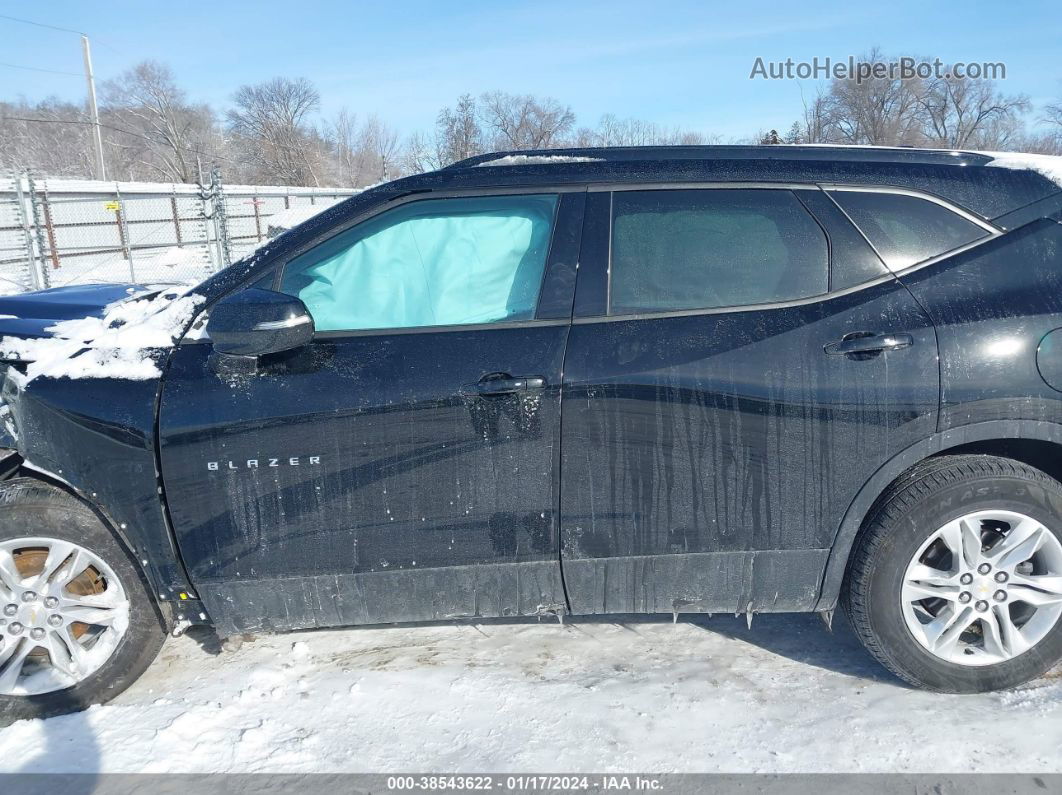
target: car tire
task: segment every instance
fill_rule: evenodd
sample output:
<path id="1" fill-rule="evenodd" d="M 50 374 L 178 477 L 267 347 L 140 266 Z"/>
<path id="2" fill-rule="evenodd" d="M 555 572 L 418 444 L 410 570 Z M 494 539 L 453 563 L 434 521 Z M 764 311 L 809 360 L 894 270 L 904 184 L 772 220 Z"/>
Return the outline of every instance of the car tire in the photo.
<path id="1" fill-rule="evenodd" d="M 906 682 L 935 692 L 970 693 L 1012 688 L 1044 674 L 1062 658 L 1062 600 L 1055 601 L 1062 550 L 1062 484 L 1037 469 L 1012 459 L 983 455 L 947 455 L 926 460 L 896 481 L 879 499 L 865 521 L 851 555 L 841 601 L 861 642 L 884 666 Z M 1046 576 L 1052 576 L 1050 588 L 1041 588 Z M 1016 560 L 1035 549 L 1028 560 Z"/>
<path id="2" fill-rule="evenodd" d="M 6 580 L 23 575 L 30 564 L 29 576 L 20 584 L 43 591 L 41 595 L 9 592 L 2 583 L 5 572 L 0 571 L 0 619 L 4 620 L 0 642 L 0 683 L 7 672 L 6 693 L 0 690 L 0 726 L 25 718 L 43 718 L 79 710 L 109 701 L 133 683 L 153 662 L 165 639 L 165 623 L 137 562 L 91 508 L 73 496 L 53 486 L 28 478 L 16 478 L 0 483 L 0 564 L 17 565 L 15 576 L 8 568 Z M 14 673 L 7 669 L 32 642 L 30 635 L 44 637 Z M 73 550 L 51 577 L 58 584 L 48 585 L 42 573 L 67 550 Z M 59 659 L 58 649 L 62 649 L 67 672 L 60 674 L 51 662 L 53 653 Z M 76 620 L 85 616 L 104 616 L 99 627 Z M 20 620 L 18 636 L 11 634 L 12 619 Z M 35 549 L 26 539 L 52 542 Z M 62 615 L 67 599 L 81 599 Z M 80 575 L 74 569 L 86 561 L 91 561 Z M 68 643 L 77 642 L 81 647 L 75 654 Z M 40 686 L 42 676 L 51 677 Z M 6 648 L 11 656 L 4 660 Z"/>

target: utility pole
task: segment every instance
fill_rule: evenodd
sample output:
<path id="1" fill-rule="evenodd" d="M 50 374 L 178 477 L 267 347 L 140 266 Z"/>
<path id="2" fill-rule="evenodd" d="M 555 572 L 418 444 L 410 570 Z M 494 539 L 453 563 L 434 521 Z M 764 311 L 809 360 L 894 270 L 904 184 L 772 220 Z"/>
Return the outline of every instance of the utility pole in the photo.
<path id="1" fill-rule="evenodd" d="M 106 179 L 102 139 L 92 65 L 89 41 L 87 36 L 81 35 L 85 71 L 88 89 L 88 102 L 93 128 L 97 167 L 97 179 L 102 180 Z"/>

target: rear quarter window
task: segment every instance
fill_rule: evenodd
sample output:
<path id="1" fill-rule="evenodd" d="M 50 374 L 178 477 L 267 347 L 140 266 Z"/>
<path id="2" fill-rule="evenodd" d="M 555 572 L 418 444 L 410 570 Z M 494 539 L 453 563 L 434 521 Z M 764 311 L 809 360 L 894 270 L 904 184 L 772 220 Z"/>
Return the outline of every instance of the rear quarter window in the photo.
<path id="1" fill-rule="evenodd" d="M 955 249 L 988 236 L 989 232 L 983 227 L 947 208 L 932 201 L 911 195 L 868 191 L 833 190 L 828 193 L 859 228 L 891 270 L 897 271 Z"/>

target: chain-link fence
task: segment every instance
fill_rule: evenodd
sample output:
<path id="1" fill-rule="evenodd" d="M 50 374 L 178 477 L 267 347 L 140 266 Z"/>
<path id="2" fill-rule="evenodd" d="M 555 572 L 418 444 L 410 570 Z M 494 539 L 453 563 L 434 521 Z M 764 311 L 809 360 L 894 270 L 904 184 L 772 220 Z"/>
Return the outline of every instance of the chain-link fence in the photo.
<path id="1" fill-rule="evenodd" d="M 357 192 L 356 190 L 223 185 L 217 172 L 206 186 L 162 183 L 129 183 L 37 178 L 28 174 L 0 177 L 0 294 L 77 284 L 108 282 L 198 282 L 243 256 L 269 238 L 271 226 L 288 226 Z"/>

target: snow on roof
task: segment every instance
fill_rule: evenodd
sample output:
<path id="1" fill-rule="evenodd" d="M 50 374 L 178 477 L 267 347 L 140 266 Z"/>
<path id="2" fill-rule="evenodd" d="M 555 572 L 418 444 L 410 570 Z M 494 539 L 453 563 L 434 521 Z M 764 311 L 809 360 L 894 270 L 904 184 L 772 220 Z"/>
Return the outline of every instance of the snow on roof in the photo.
<path id="1" fill-rule="evenodd" d="M 586 162 L 603 162 L 602 158 L 579 156 L 557 155 L 509 155 L 480 163 L 476 166 L 503 166 Z"/>
<path id="2" fill-rule="evenodd" d="M 12 368 L 7 374 L 22 387 L 40 376 L 55 378 L 116 378 L 134 380 L 148 380 L 162 375 L 151 355 L 151 350 L 171 347 L 193 317 L 197 306 L 205 300 L 204 296 L 186 293 L 183 288 L 140 292 L 106 306 L 103 316 L 61 321 L 45 329 L 53 336 L 30 339 L 6 336 L 0 339 L 0 358 L 26 362 L 26 375 L 22 376 Z"/>
<path id="3" fill-rule="evenodd" d="M 1062 156 L 1023 153 L 1015 152 L 981 152 L 979 153 L 994 158 L 986 165 L 990 167 L 998 167 L 1019 170 L 1031 170 L 1041 174 L 1058 185 L 1062 188 Z"/>
<path id="4" fill-rule="evenodd" d="M 862 150 L 874 150 L 900 152 L 926 152 L 938 154 L 946 154 L 957 157 L 967 154 L 985 154 L 968 150 L 947 148 L 906 146 L 895 145 L 856 144 L 837 143 L 799 143 L 795 144 L 778 144 L 770 146 L 788 146 L 802 148 L 820 148 Z"/>

